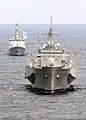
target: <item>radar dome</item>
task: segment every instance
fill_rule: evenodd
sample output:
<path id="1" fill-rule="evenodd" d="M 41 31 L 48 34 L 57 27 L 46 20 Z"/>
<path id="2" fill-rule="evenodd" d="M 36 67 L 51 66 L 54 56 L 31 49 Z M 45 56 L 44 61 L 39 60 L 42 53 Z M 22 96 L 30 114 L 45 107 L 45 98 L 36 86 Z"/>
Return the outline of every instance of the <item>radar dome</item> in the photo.
<path id="1" fill-rule="evenodd" d="M 46 44 L 44 44 L 43 47 L 44 48 L 48 45 Z"/>
<path id="2" fill-rule="evenodd" d="M 58 43 L 55 45 L 59 47 L 60 45 L 60 43 Z"/>

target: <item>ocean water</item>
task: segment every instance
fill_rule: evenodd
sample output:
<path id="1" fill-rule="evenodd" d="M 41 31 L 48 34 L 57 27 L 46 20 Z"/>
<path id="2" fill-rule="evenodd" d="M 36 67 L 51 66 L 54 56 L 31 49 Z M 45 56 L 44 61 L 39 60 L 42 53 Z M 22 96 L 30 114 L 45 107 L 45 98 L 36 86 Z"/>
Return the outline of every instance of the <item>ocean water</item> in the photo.
<path id="1" fill-rule="evenodd" d="M 27 90 L 25 86 L 29 83 L 24 77 L 25 69 L 25 64 L 28 60 L 28 56 L 19 56 L 21 57 L 7 55 L 8 49 L 8 39 L 12 36 L 13 30 L 12 25 L 0 25 L 0 120 L 86 120 L 86 25 L 54 25 L 54 30 L 56 34 L 60 34 L 60 36 L 55 34 L 54 38 L 56 41 L 61 43 L 61 45 L 65 47 L 67 51 L 73 52 L 76 53 L 77 74 L 77 78 L 72 84 L 77 88 L 76 91 L 65 94 L 57 95 L 37 95 L 34 93 L 29 92 L 29 90 Z M 46 33 L 45 35 L 43 34 L 48 32 L 48 25 L 21 25 L 21 28 L 28 33 L 28 39 L 26 42 L 27 49 L 26 52 L 31 53 L 29 52 L 34 52 L 36 50 L 36 46 L 34 45 L 39 44 L 40 44 L 40 46 L 47 41 L 46 38 Z M 39 36 L 40 42 L 38 43 L 37 36 Z"/>

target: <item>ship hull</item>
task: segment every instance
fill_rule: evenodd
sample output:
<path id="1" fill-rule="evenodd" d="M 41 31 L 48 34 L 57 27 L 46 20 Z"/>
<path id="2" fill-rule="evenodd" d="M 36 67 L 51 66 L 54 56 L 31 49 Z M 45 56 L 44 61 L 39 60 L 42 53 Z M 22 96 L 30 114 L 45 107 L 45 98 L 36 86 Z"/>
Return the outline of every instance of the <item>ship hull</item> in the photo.
<path id="1" fill-rule="evenodd" d="M 10 48 L 8 51 L 8 54 L 14 56 L 24 56 L 25 54 L 25 48 L 21 47 L 12 47 L 14 48 Z"/>
<path id="2" fill-rule="evenodd" d="M 49 91 L 54 92 L 55 90 L 66 89 L 70 87 L 71 82 L 75 79 L 77 78 L 70 73 L 70 69 L 62 69 L 59 67 L 45 67 L 40 69 L 32 68 L 28 68 L 30 67 L 26 68 L 26 72 L 25 77 L 31 82 L 31 86 L 34 90 L 34 88 L 41 89 L 45 91 Z"/>

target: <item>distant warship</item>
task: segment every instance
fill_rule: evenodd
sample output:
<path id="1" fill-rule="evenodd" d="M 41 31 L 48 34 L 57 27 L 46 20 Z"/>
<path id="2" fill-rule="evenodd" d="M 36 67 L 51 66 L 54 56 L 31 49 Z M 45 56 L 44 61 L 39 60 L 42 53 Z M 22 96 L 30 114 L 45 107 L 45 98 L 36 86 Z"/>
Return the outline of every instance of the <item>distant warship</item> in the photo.
<path id="1" fill-rule="evenodd" d="M 67 53 L 63 47 L 61 47 L 60 43 L 55 44 L 55 43 L 52 36 L 55 34 L 53 34 L 52 23 L 52 16 L 50 19 L 50 27 L 48 35 L 48 43 L 43 45 L 44 46 L 40 49 L 38 49 L 37 53 L 29 55 L 29 57 L 28 61 L 25 65 L 25 78 L 28 79 L 31 84 L 30 86 L 32 90 L 38 90 L 38 91 L 54 93 L 57 90 L 64 90 L 70 88 L 71 85 L 72 87 L 71 83 L 75 78 L 76 80 L 76 67 L 72 59 L 73 58 L 71 53 Z M 75 59 L 75 56 L 74 57 Z"/>
<path id="2" fill-rule="evenodd" d="M 10 40 L 9 38 L 9 43 L 8 54 L 10 55 L 17 56 L 21 56 L 25 55 L 26 46 L 25 43 L 25 39 L 22 37 L 24 36 L 20 37 L 20 32 L 19 34 L 20 30 L 19 32 L 19 26 L 17 22 L 16 21 L 15 31 L 13 36 Z M 24 31 L 24 33 L 25 33 L 25 32 Z M 26 37 L 27 37 L 27 36 L 26 35 Z"/>

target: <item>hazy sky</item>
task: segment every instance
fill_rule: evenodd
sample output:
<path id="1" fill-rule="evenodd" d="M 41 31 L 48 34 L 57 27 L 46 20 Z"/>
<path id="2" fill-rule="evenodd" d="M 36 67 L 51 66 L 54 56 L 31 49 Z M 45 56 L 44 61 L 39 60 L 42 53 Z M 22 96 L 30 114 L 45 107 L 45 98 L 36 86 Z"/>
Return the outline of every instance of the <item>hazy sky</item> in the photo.
<path id="1" fill-rule="evenodd" d="M 49 16 L 52 16 L 53 18 L 53 23 L 56 24 L 60 24 L 58 23 L 65 24 L 85 24 L 86 22 L 86 0 L 0 0 L 0 24 L 14 24 L 16 20 L 21 24 L 21 23 L 35 24 L 48 24 L 49 22 Z"/>

